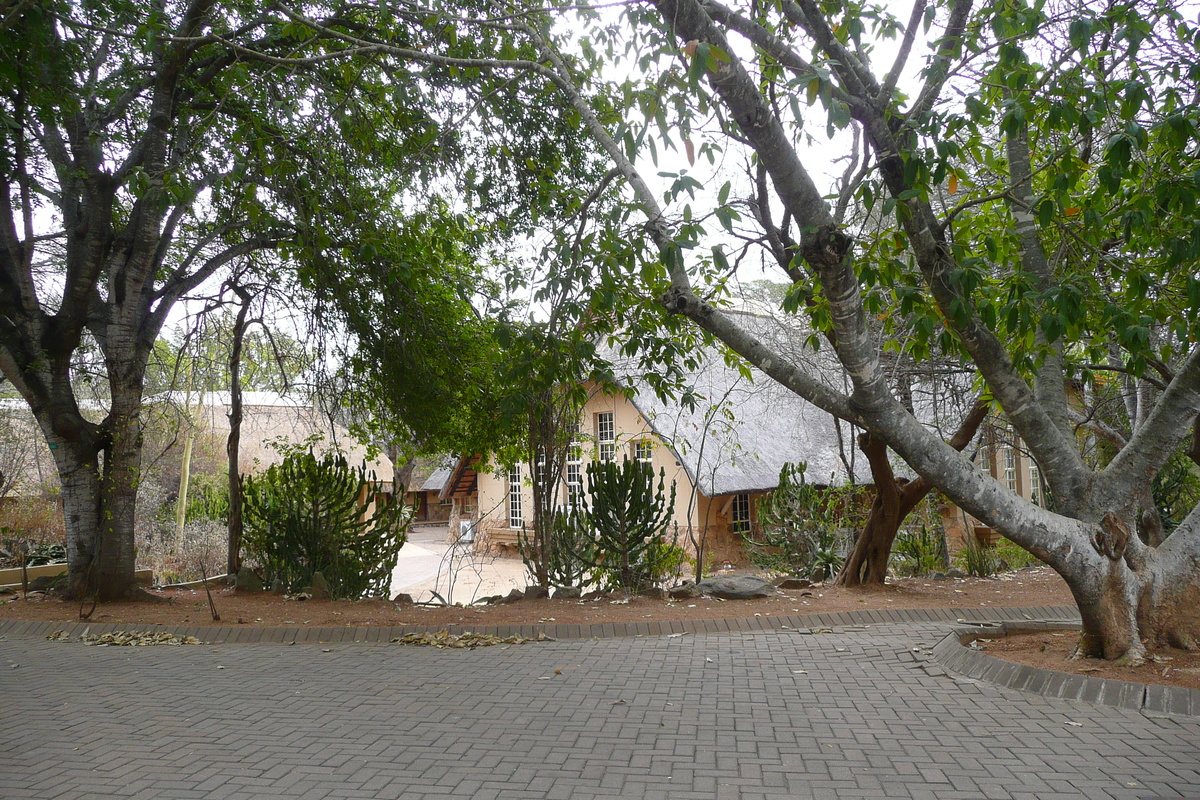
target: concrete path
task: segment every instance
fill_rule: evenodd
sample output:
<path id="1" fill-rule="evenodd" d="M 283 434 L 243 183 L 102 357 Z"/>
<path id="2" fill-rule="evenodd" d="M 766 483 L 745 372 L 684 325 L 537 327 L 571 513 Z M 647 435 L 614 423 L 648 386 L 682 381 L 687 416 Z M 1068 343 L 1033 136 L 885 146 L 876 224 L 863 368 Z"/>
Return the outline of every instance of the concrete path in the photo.
<path id="1" fill-rule="evenodd" d="M 417 602 L 434 600 L 434 592 L 448 602 L 469 603 L 480 597 L 508 593 L 514 588 L 524 588 L 528 581 L 524 565 L 519 559 L 476 552 L 470 544 L 454 545 L 448 542 L 446 526 L 417 527 L 410 531 L 408 540 L 400 551 L 398 562 L 393 572 L 389 597 L 401 592 L 410 594 Z"/>
<path id="2" fill-rule="evenodd" d="M 765 623 L 762 630 L 650 635 L 452 650 L 348 642 L 319 644 L 232 644 L 176 647 L 106 648 L 45 641 L 32 626 L 0 629 L 0 798 L 170 798 L 422 798 L 801 798 L 1200 798 L 1200 718 L 1145 715 L 1123 709 L 1029 696 L 948 675 L 918 657 L 954 623 L 910 621 L 834 627 L 832 633 L 803 632 Z"/>

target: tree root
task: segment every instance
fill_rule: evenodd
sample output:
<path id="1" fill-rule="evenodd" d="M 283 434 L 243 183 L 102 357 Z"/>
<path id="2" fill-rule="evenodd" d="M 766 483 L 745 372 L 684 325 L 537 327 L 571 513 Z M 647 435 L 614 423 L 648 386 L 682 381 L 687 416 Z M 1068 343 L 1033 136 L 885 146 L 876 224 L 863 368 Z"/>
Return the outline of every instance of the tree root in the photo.
<path id="1" fill-rule="evenodd" d="M 141 587 L 132 587 L 127 591 L 124 599 L 131 601 L 165 603 L 170 603 L 174 601 L 171 598 L 163 597 L 147 591 Z"/>

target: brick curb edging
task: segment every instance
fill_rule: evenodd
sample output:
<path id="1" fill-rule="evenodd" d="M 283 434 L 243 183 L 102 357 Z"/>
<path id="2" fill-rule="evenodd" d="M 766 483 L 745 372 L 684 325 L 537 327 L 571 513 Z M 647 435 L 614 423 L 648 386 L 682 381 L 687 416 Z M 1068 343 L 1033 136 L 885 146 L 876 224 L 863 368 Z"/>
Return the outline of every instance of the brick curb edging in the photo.
<path id="1" fill-rule="evenodd" d="M 690 620 L 673 620 L 575 625 L 560 624 L 482 625 L 459 624 L 436 626 L 411 625 L 384 627 L 298 627 L 276 628 L 237 626 L 176 626 L 44 621 L 0 621 L 0 637 L 41 638 L 60 631 L 73 638 L 87 632 L 95 635 L 132 630 L 195 637 L 207 644 L 264 643 L 289 644 L 366 643 L 389 643 L 391 639 L 413 633 L 432 633 L 444 630 L 451 634 L 474 633 L 506 637 L 515 635 L 535 639 L 541 634 L 556 640 L 570 640 L 719 633 L 747 633 L 767 631 L 824 629 L 839 626 L 879 625 L 930 622 L 966 623 L 962 615 L 991 620 L 1029 620 L 1075 616 L 1074 606 L 971 609 L 885 609 L 799 615 Z"/>
<path id="2" fill-rule="evenodd" d="M 1017 633 L 1052 630 L 1078 630 L 1079 622 L 1054 619 L 1027 621 L 1007 621 L 973 627 L 957 627 L 932 649 L 933 658 L 944 668 L 966 677 L 1048 697 L 1075 700 L 1145 712 L 1200 716 L 1200 690 L 1154 684 L 1145 684 L 1052 671 L 1004 660 L 967 647 L 968 640 L 995 638 Z"/>

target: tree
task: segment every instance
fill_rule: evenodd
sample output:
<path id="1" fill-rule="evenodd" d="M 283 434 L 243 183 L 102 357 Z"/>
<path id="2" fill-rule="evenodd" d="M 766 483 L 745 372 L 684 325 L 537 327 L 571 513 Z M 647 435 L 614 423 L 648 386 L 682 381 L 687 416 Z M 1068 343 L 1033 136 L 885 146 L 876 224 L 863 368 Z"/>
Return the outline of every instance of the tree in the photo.
<path id="1" fill-rule="evenodd" d="M 1190 273 L 1199 244 L 1195 236 L 1196 80 L 1197 31 L 1172 3 L 1046 6 L 1017 0 L 978 9 L 965 0 L 940 5 L 917 0 L 906 23 L 873 6 L 841 1 L 820 6 L 804 0 L 733 7 L 709 0 L 660 0 L 627 11 L 618 24 L 590 27 L 580 45 L 587 67 L 566 60 L 538 19 L 512 25 L 539 48 L 537 59 L 495 60 L 474 66 L 539 74 L 564 93 L 643 211 L 649 252 L 641 276 L 670 312 L 684 316 L 805 399 L 878 437 L 956 503 L 1053 567 L 1068 581 L 1083 618 L 1082 654 L 1139 660 L 1147 642 L 1194 646 L 1200 593 L 1200 512 L 1193 510 L 1161 546 L 1144 542 L 1137 523 L 1154 477 L 1187 434 L 1200 408 L 1200 348 L 1193 345 L 1200 284 Z M 963 358 L 976 369 L 992 400 L 1032 451 L 1056 504 L 1053 511 L 1029 503 L 992 480 L 908 412 L 884 369 L 883 349 L 898 348 L 919 360 L 935 353 Z M 723 242 L 700 252 L 710 218 L 731 233 L 739 207 L 759 211 L 760 239 L 783 252 L 793 288 L 782 307 L 789 313 L 806 313 L 832 346 L 852 388 L 843 392 L 751 335 L 713 301 L 732 268 Z M 1140 379 L 1160 365 L 1173 367 L 1160 392 L 1147 394 L 1142 421 L 1107 464 L 1086 464 L 1071 420 L 1074 388 L 1091 380 L 1096 352 L 1108 354 L 1115 337 L 1120 370 Z M 737 204 L 726 184 L 711 213 L 697 212 L 699 181 L 679 172 L 663 201 L 642 176 L 634 160 L 640 151 L 656 159 L 654 140 L 696 156 L 694 134 L 718 131 L 698 152 L 711 158 L 727 148 L 747 155 L 762 191 Z M 818 114 L 831 144 L 855 155 L 832 204 L 812 175 L 830 156 L 803 151 Z M 617 89 L 590 85 L 588 67 L 619 52 L 633 55 L 638 70 Z M 884 225 L 889 234 L 856 241 L 842 213 L 852 203 Z M 922 29 L 930 31 L 928 60 L 909 91 L 898 88 Z M 873 72 L 871 35 L 900 38 L 897 55 L 884 74 Z M 644 122 L 613 113 L 615 95 L 642 112 Z M 764 197 L 783 215 L 780 227 L 764 224 Z M 1155 325 L 1170 333 L 1164 347 L 1150 347 Z M 678 200 L 683 213 L 669 214 L 664 204 Z"/>
<path id="2" fill-rule="evenodd" d="M 975 10 L 968 1 L 941 7 L 918 2 L 907 25 L 855 4 L 785 3 L 741 9 L 693 0 L 658 0 L 655 19 L 629 18 L 646 40 L 647 60 L 683 51 L 675 85 L 689 94 L 679 106 L 715 115 L 731 148 L 744 141 L 770 179 L 774 201 L 801 232 L 792 249 L 794 311 L 811 295 L 818 329 L 827 329 L 853 389 L 848 395 L 832 388 L 747 333 L 695 288 L 684 258 L 697 239 L 696 225 L 673 226 L 625 153 L 594 116 L 588 121 L 630 182 L 672 280 L 661 302 L 720 338 L 753 364 L 815 404 L 877 436 L 956 503 L 1054 567 L 1068 581 L 1083 618 L 1082 654 L 1139 660 L 1146 642 L 1194 646 L 1200 585 L 1200 514 L 1194 510 L 1162 545 L 1149 545 L 1138 535 L 1139 499 L 1191 427 L 1200 406 L 1200 349 L 1191 343 L 1200 284 L 1191 277 L 1195 188 L 1184 179 L 1195 166 L 1195 79 L 1179 63 L 1195 63 L 1196 30 L 1169 4 L 1055 8 L 1008 3 Z M 890 386 L 871 319 L 883 315 L 911 353 L 960 353 L 973 364 L 1010 424 L 1029 446 L 1055 499 L 1055 511 L 1031 505 L 989 478 L 909 414 Z M 1074 378 L 1090 379 L 1087 356 L 1116 337 L 1122 369 L 1141 376 L 1154 361 L 1177 364 L 1134 433 L 1108 463 L 1089 469 L 1070 421 Z M 830 132 L 856 123 L 871 154 L 863 179 L 843 186 L 844 198 L 887 216 L 894 235 L 860 244 L 839 224 L 812 176 L 813 159 L 802 154 L 786 101 L 802 91 L 824 107 Z M 923 21 L 938 26 L 917 90 L 904 94 L 896 88 Z M 871 72 L 865 22 L 885 32 L 903 32 L 898 58 L 881 78 Z M 1165 352 L 1150 353 L 1148 327 L 1157 320 L 1172 334 Z M 956 75 L 970 75 L 984 85 L 958 102 Z"/>
<path id="3" fill-rule="evenodd" d="M 486 128 L 493 118 L 459 90 L 465 83 L 479 87 L 481 96 L 506 98 L 504 119 L 531 131 L 548 128 L 544 105 L 513 94 L 524 88 L 507 79 L 488 86 L 488 76 L 434 68 L 394 70 L 366 51 L 345 59 L 280 10 L 263 11 L 217 0 L 196 0 L 180 4 L 21 4 L 5 15 L 0 55 L 0 167 L 5 177 L 0 222 L 0 368 L 29 404 L 57 461 L 68 528 L 69 596 L 121 597 L 134 586 L 133 512 L 141 464 L 141 408 L 148 358 L 175 302 L 251 253 L 271 252 L 316 266 L 377 262 L 376 240 L 362 241 L 360 250 L 319 212 L 361 201 L 356 221 L 373 214 L 370 230 L 386 233 L 407 189 L 432 183 L 448 163 L 480 185 L 494 186 L 490 200 L 513 195 L 496 176 L 524 178 L 555 166 L 554 153 L 478 146 L 467 133 Z M 366 27 L 387 30 L 391 45 L 423 53 L 468 56 L 501 49 L 502 30 L 460 37 L 454 27 L 430 26 L 424 12 L 317 3 L 307 7 L 331 34 Z M 105 417 L 96 423 L 83 415 L 73 379 L 81 354 L 96 352 L 103 369 Z M 441 283 L 431 281 L 432 302 L 418 307 L 433 315 Z M 401 326 L 421 321 L 401 315 Z M 336 193 L 343 204 L 326 203 Z"/>
<path id="4" fill-rule="evenodd" d="M 587 532 L 588 550 L 575 555 L 587 567 L 598 571 L 611 586 L 634 590 L 646 589 L 658 580 L 667 564 L 676 560 L 672 550 L 674 539 L 668 542 L 666 535 L 676 495 L 676 484 L 672 482 L 668 498 L 664 491 L 666 470 L 660 470 L 658 484 L 655 488 L 653 469 L 649 464 L 625 458 L 620 464 L 614 461 L 593 461 L 587 468 L 588 494 L 566 510 L 567 525 L 574 530 Z"/>

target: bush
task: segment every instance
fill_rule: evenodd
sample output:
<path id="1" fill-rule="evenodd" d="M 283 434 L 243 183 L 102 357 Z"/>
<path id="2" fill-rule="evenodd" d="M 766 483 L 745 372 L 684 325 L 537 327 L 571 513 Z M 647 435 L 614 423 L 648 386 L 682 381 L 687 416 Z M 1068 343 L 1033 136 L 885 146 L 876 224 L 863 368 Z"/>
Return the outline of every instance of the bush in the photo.
<path id="1" fill-rule="evenodd" d="M 550 585 L 558 587 L 582 587 L 594 581 L 589 565 L 584 563 L 577 554 L 589 552 L 594 536 L 578 517 L 571 516 L 565 508 L 554 515 L 547 543 L 548 553 L 536 553 L 536 541 L 522 529 L 518 537 L 519 550 L 523 561 L 531 577 L 536 580 L 537 566 L 540 562 L 546 572 Z"/>
<path id="2" fill-rule="evenodd" d="M 966 546 L 957 555 L 955 559 L 957 565 L 971 576 L 980 577 L 989 577 L 995 574 L 999 568 L 999 562 L 994 549 L 981 543 L 975 535 L 970 534 L 966 535 Z"/>
<path id="3" fill-rule="evenodd" d="M 901 531 L 897 536 L 892 549 L 891 563 L 897 574 L 910 575 L 923 575 L 942 570 L 945 565 L 946 555 L 944 536 L 933 532 L 927 525 L 922 525 L 919 531 Z"/>
<path id="4" fill-rule="evenodd" d="M 743 534 L 751 563 L 762 569 L 818 580 L 828 580 L 840 570 L 843 559 L 839 551 L 838 521 L 823 491 L 805 481 L 806 464 L 802 462 L 796 465 L 786 464 L 781 471 L 778 488 L 759 503 L 759 532 Z"/>
<path id="5" fill-rule="evenodd" d="M 567 523 L 578 538 L 574 556 L 590 573 L 595 581 L 609 589 L 639 590 L 658 584 L 668 573 L 668 568 L 677 569 L 684 562 L 674 539 L 668 540 L 666 531 L 677 493 L 672 482 L 669 499 L 664 493 L 666 471 L 660 471 L 657 489 L 654 484 L 654 473 L 649 464 L 626 459 L 619 465 L 614 462 L 593 462 L 587 469 L 588 495 L 566 511 Z"/>
<path id="6" fill-rule="evenodd" d="M 351 468 L 342 454 L 330 453 L 318 459 L 312 451 L 291 453 L 258 477 L 250 476 L 244 479 L 245 523 L 244 543 L 248 558 L 263 566 L 269 583 L 293 592 L 311 584 L 315 573 L 322 572 L 334 598 L 356 598 L 386 594 L 399 551 L 406 540 L 406 531 L 415 510 L 399 501 L 377 508 L 367 517 L 368 506 L 358 500 L 363 483 L 374 482 L 376 477 L 363 466 Z"/>
<path id="7" fill-rule="evenodd" d="M 1026 567 L 1039 565 L 1043 563 L 1035 556 L 1006 538 L 1003 538 L 991 549 L 996 560 L 998 571 L 1009 571 L 1021 569 Z"/>

